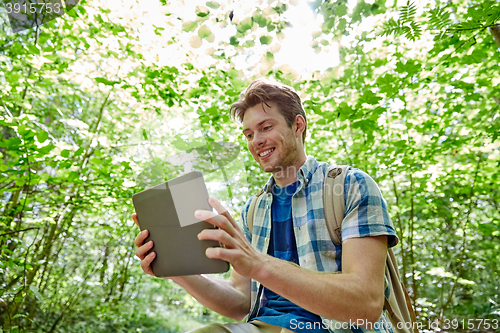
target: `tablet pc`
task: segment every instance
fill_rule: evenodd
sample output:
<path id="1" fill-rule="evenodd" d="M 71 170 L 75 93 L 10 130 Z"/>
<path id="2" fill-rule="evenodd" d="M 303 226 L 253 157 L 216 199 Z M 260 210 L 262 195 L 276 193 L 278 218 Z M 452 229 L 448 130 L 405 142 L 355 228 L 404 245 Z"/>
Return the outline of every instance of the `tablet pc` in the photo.
<path id="1" fill-rule="evenodd" d="M 165 277 L 226 272 L 229 268 L 228 262 L 218 259 L 211 259 L 206 256 L 205 252 L 208 247 L 220 247 L 218 241 L 200 240 L 196 237 L 203 229 L 216 228 L 210 223 L 196 219 L 193 214 L 197 209 L 212 210 L 208 202 L 208 192 L 201 172 L 193 171 L 133 195 L 133 202 L 141 230 L 148 229 L 149 235 L 145 242 L 152 240 L 154 244 L 151 251 L 156 252 L 156 256 L 151 265 L 154 275 L 158 277 Z"/>

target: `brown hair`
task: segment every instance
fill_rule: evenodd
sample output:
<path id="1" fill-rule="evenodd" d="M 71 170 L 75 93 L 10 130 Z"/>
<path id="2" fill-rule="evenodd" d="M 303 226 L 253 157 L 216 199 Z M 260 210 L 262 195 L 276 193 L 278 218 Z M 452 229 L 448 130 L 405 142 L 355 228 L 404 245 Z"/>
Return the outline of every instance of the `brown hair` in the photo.
<path id="1" fill-rule="evenodd" d="M 231 105 L 231 118 L 237 118 L 239 122 L 242 122 L 246 111 L 258 104 L 265 104 L 269 107 L 268 102 L 272 102 L 276 103 L 278 110 L 284 117 L 288 126 L 291 128 L 295 120 L 297 115 L 301 115 L 305 121 L 305 127 L 302 136 L 302 141 L 305 142 L 307 126 L 307 120 L 303 106 L 300 98 L 296 92 L 292 87 L 283 84 L 262 79 L 257 79 L 251 83 L 248 87 L 240 96 L 239 100 Z"/>

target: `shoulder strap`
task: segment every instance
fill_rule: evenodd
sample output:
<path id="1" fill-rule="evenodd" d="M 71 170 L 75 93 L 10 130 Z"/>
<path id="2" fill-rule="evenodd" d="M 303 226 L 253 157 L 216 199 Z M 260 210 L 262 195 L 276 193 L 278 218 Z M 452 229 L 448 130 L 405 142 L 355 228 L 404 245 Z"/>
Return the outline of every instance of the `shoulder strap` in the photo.
<path id="1" fill-rule="evenodd" d="M 417 321 L 415 313 L 411 303 L 411 300 L 409 295 L 401 280 L 399 272 L 397 260 L 391 247 L 388 250 L 386 264 L 386 270 L 385 275 L 391 290 L 389 298 L 385 298 L 384 305 L 392 322 L 413 323 L 411 328 L 405 327 L 408 330 L 398 330 L 395 332 L 411 332 L 418 333 Z"/>
<path id="2" fill-rule="evenodd" d="M 251 234 L 252 234 L 254 218 L 255 216 L 255 210 L 258 200 L 259 197 L 263 194 L 264 190 L 265 189 L 261 189 L 255 196 L 251 201 L 250 204 L 248 212 L 246 222 L 247 220 L 247 226 Z"/>
<path id="3" fill-rule="evenodd" d="M 335 245 L 340 246 L 341 244 L 341 225 L 345 214 L 344 191 L 344 184 L 348 171 L 351 167 L 347 165 L 342 165 L 338 166 L 331 166 L 329 167 L 325 176 L 323 187 L 323 202 L 325 217 L 325 219 L 329 233 L 332 240 Z"/>

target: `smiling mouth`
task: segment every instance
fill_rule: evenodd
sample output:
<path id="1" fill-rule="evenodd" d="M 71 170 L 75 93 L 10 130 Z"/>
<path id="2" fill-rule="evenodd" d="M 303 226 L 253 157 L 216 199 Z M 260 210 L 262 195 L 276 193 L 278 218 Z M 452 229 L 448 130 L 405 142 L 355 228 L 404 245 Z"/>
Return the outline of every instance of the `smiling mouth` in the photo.
<path id="1" fill-rule="evenodd" d="M 272 148 L 270 149 L 269 149 L 259 154 L 260 157 L 263 158 L 267 156 L 272 153 L 275 149 L 276 148 Z"/>

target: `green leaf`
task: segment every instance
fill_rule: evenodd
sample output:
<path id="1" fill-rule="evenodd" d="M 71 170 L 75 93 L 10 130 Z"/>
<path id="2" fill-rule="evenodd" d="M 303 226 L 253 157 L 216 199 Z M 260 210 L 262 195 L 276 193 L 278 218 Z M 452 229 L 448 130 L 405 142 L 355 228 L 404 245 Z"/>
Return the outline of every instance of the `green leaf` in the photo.
<path id="1" fill-rule="evenodd" d="M 77 179 L 79 178 L 79 173 L 75 171 L 73 171 L 69 173 L 68 177 L 68 181 L 72 182 Z"/>
<path id="2" fill-rule="evenodd" d="M 378 103 L 382 98 L 378 96 L 374 93 L 372 91 L 368 90 L 369 91 L 364 91 L 360 99 L 360 102 L 369 104 L 373 105 Z"/>
<path id="3" fill-rule="evenodd" d="M 217 9 L 221 6 L 220 5 L 218 2 L 214 1 L 208 1 L 210 2 L 206 2 L 206 6 L 213 9 Z"/>
<path id="4" fill-rule="evenodd" d="M 267 26 L 268 22 L 268 19 L 259 13 L 254 13 L 252 17 L 252 18 L 254 21 L 256 23 L 262 28 Z"/>
<path id="5" fill-rule="evenodd" d="M 249 40 L 245 41 L 242 45 L 242 46 L 247 47 L 251 47 L 255 46 L 255 41 L 253 40 Z"/>
<path id="6" fill-rule="evenodd" d="M 63 149 L 65 150 L 61 151 L 61 156 L 65 158 L 68 158 L 70 154 L 71 151 L 67 149 Z"/>
<path id="7" fill-rule="evenodd" d="M 31 128 L 28 127 L 24 125 L 18 127 L 18 132 L 21 136 L 26 137 L 32 132 Z"/>
<path id="8" fill-rule="evenodd" d="M 186 32 L 189 32 L 194 30 L 198 25 L 199 24 L 195 21 L 187 21 L 182 24 L 182 30 Z"/>
<path id="9" fill-rule="evenodd" d="M 346 27 L 347 23 L 347 20 L 345 18 L 341 18 L 338 22 L 337 29 L 339 31 L 344 31 Z"/>
<path id="10" fill-rule="evenodd" d="M 31 291 L 35 296 L 38 300 L 42 300 L 43 298 L 41 294 L 40 294 L 37 286 L 31 285 L 29 288 Z"/>
<path id="11" fill-rule="evenodd" d="M 18 149 L 21 144 L 22 143 L 20 139 L 16 137 L 12 137 L 5 141 L 5 146 L 12 150 Z M 3 145 L 3 141 L 2 144 Z"/>
<path id="12" fill-rule="evenodd" d="M 323 32 L 330 32 L 333 28 L 335 26 L 336 18 L 334 15 L 333 17 L 331 17 L 323 23 L 322 28 Z"/>
<path id="13" fill-rule="evenodd" d="M 407 61 L 406 64 L 400 61 L 396 63 L 396 72 L 400 73 L 402 74 L 407 73 L 407 75 L 411 76 L 418 73 L 421 69 L 421 66 L 416 62 L 411 61 Z"/>
<path id="14" fill-rule="evenodd" d="M 382 24 L 382 28 L 380 32 L 378 34 L 381 36 L 388 36 L 392 34 L 396 36 L 398 36 L 402 35 L 403 31 L 403 27 L 401 22 L 400 21 L 396 21 L 392 18 L 390 18 L 390 19 Z"/>
<path id="15" fill-rule="evenodd" d="M 446 7 L 443 7 L 439 8 L 439 7 L 430 10 L 428 15 L 429 19 L 429 24 L 430 28 L 436 29 L 440 30 L 447 27 L 452 24 L 450 17 L 450 12 L 446 12 Z"/>
<path id="16" fill-rule="evenodd" d="M 385 75 L 377 77 L 376 81 L 377 85 L 382 93 L 392 94 L 397 93 L 398 89 L 395 85 L 397 81 L 397 78 L 393 75 L 389 74 L 385 74 Z"/>
<path id="17" fill-rule="evenodd" d="M 270 32 L 276 29 L 276 25 L 274 23 L 270 22 L 269 22 L 267 26 L 268 33 L 269 32 Z"/>
<path id="18" fill-rule="evenodd" d="M 12 317 L 13 319 L 20 318 L 20 317 L 23 318 L 29 318 L 27 315 L 23 314 L 17 314 Z M 18 331 L 16 330 L 16 332 L 20 332 Z M 15 328 L 17 328 L 16 326 Z"/>
<path id="19" fill-rule="evenodd" d="M 419 23 L 414 21 L 409 24 L 410 25 L 405 27 L 405 37 L 409 39 L 410 40 L 414 41 L 421 36 L 421 31 L 422 29 Z"/>
<path id="20" fill-rule="evenodd" d="M 116 84 L 121 82 L 119 81 L 112 81 L 105 79 L 107 78 L 97 77 L 99 78 L 95 78 L 95 80 L 96 82 L 111 86 L 115 85 Z"/>
<path id="21" fill-rule="evenodd" d="M 345 120 L 349 118 L 353 113 L 354 110 L 353 110 L 351 106 L 350 106 L 345 102 L 341 102 L 338 107 L 336 111 L 340 113 L 340 118 L 341 120 Z"/>
<path id="22" fill-rule="evenodd" d="M 198 6 L 197 6 L 195 10 L 196 15 L 199 17 L 205 17 L 209 15 L 209 12 L 208 11 L 204 11 L 203 9 Z"/>
<path id="23" fill-rule="evenodd" d="M 261 44 L 266 45 L 272 44 L 271 43 L 273 38 L 272 37 L 267 35 L 262 35 L 264 36 L 261 36 L 259 40 Z"/>
<path id="24" fill-rule="evenodd" d="M 100 165 L 102 164 L 102 160 L 98 158 L 92 158 L 91 157 L 90 162 L 92 162 L 93 164 Z"/>
<path id="25" fill-rule="evenodd" d="M 402 7 L 400 14 L 400 20 L 401 20 L 403 24 L 413 22 L 417 10 L 416 5 L 408 0 L 406 5 Z"/>
<path id="26" fill-rule="evenodd" d="M 203 39 L 209 37 L 211 35 L 211 31 L 209 27 L 207 25 L 203 25 L 199 28 L 198 32 L 198 36 Z"/>
<path id="27" fill-rule="evenodd" d="M 28 44 L 28 49 L 32 54 L 39 55 L 41 54 L 41 52 L 37 45 L 34 45 L 30 44 L 29 46 Z"/>
<path id="28" fill-rule="evenodd" d="M 395 141 L 394 140 L 393 145 L 399 148 L 402 148 L 406 146 L 407 141 L 405 140 L 397 140 L 399 141 Z"/>
<path id="29" fill-rule="evenodd" d="M 253 25 L 252 17 L 247 17 L 238 24 L 237 29 L 237 31 L 243 34 L 247 31 L 251 29 Z"/>
<path id="30" fill-rule="evenodd" d="M 42 143 L 46 141 L 48 139 L 49 135 L 47 132 L 42 130 L 43 131 L 38 132 L 37 137 L 38 142 Z"/>
<path id="31" fill-rule="evenodd" d="M 59 58 L 60 57 L 56 54 L 46 54 L 48 55 L 44 55 L 44 58 L 48 59 L 50 62 L 54 62 L 58 60 Z"/>
<path id="32" fill-rule="evenodd" d="M 338 6 L 335 11 L 335 14 L 340 17 L 340 16 L 344 16 L 347 12 L 347 6 L 344 4 L 342 4 Z"/>
<path id="33" fill-rule="evenodd" d="M 55 148 L 55 146 L 51 144 L 49 144 L 43 147 L 38 149 L 39 154 L 44 155 L 46 155 Z"/>
<path id="34" fill-rule="evenodd" d="M 236 46 L 240 44 L 239 43 L 237 37 L 233 36 L 231 37 L 230 38 L 230 45 Z"/>
<path id="35" fill-rule="evenodd" d="M 74 154 L 74 156 L 78 156 L 82 154 L 84 151 L 84 150 L 81 146 Z"/>

